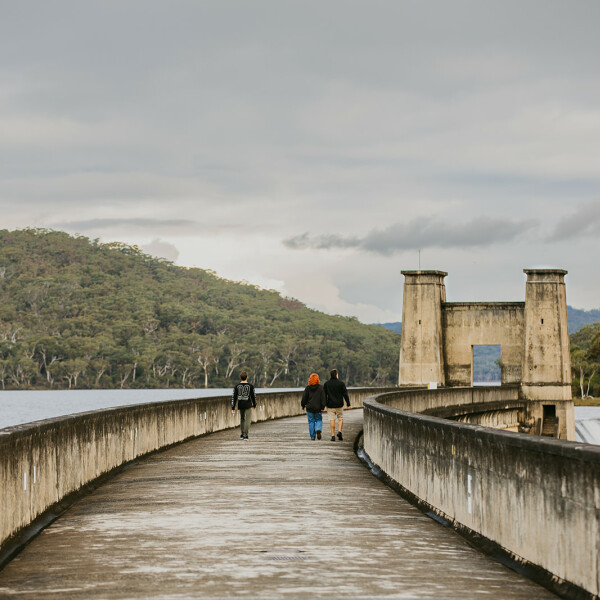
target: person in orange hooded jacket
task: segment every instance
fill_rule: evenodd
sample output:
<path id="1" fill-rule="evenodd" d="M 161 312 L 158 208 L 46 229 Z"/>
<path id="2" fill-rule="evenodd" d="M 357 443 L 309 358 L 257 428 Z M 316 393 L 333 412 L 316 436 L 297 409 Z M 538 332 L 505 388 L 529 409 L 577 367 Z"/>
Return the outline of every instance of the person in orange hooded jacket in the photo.
<path id="1" fill-rule="evenodd" d="M 302 408 L 307 410 L 306 411 L 308 421 L 309 433 L 311 440 L 321 439 L 322 423 L 322 417 L 321 412 L 325 407 L 326 398 L 324 389 L 320 382 L 318 374 L 312 373 L 309 378 L 308 384 L 303 393 L 301 404 Z"/>

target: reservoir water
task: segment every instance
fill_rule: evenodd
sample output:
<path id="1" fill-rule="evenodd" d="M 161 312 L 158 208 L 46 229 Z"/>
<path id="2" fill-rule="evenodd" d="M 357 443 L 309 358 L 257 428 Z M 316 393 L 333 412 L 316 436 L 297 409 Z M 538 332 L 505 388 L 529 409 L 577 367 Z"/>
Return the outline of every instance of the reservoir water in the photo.
<path id="1" fill-rule="evenodd" d="M 12 426 L 61 416 L 114 407 L 181 399 L 221 396 L 230 396 L 231 388 L 224 389 L 150 389 L 128 390 L 72 390 L 50 391 L 0 391 L 0 429 Z M 580 442 L 600 444 L 600 407 L 575 407 L 576 439 Z M 267 389 L 258 389 L 257 393 L 285 391 L 302 388 L 269 388 Z"/>
<path id="2" fill-rule="evenodd" d="M 0 429 L 16 425 L 62 416 L 107 408 L 172 400 L 221 396 L 231 396 L 232 388 L 223 389 L 148 389 L 126 390 L 88 390 L 0 391 Z M 296 388 L 270 388 L 268 389 L 256 389 L 257 393 L 284 391 Z"/>

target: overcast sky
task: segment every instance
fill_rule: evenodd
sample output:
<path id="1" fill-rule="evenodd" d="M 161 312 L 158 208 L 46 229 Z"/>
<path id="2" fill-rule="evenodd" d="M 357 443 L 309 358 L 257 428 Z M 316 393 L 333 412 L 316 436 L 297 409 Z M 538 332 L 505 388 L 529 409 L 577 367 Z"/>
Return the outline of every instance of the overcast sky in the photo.
<path id="1" fill-rule="evenodd" d="M 183 265 L 213 269 L 223 277 L 270 287 L 326 312 L 356 316 L 365 323 L 401 320 L 403 268 L 420 268 L 447 270 L 447 300 L 524 300 L 524 268 L 554 267 L 567 269 L 567 302 L 578 308 L 600 308 L 600 45 L 598 0 L 558 1 L 252 0 L 210 0 L 28 1 L 0 0 L 0 211 L 2 228 L 44 227 L 133 244 Z"/>

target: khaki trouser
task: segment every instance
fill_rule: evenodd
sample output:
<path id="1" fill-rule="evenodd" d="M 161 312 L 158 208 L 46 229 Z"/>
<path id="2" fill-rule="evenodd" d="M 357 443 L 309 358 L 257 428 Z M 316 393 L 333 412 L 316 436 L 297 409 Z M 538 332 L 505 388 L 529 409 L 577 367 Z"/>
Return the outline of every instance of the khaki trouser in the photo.
<path id="1" fill-rule="evenodd" d="M 252 408 L 245 409 L 240 409 L 240 415 L 241 421 L 240 419 L 241 435 L 248 436 L 252 415 Z"/>

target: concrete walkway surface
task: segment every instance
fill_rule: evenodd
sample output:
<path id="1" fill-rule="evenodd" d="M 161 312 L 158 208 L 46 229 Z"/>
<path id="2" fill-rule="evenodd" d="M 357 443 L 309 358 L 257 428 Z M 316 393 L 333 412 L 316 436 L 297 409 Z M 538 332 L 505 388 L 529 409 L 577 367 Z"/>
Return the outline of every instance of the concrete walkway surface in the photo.
<path id="1" fill-rule="evenodd" d="M 477 551 L 453 531 L 435 523 L 370 474 L 353 453 L 353 441 L 362 426 L 362 411 L 345 412 L 344 441 L 331 442 L 326 415 L 322 441 L 310 441 L 305 416 L 251 425 L 250 441 L 239 440 L 239 429 L 212 434 L 148 457 L 125 471 L 76 504 L 29 545 L 0 572 L 0 598 L 38 599 L 118 599 L 273 598 L 381 598 L 511 599 L 528 600 L 555 598 L 551 593 Z"/>

